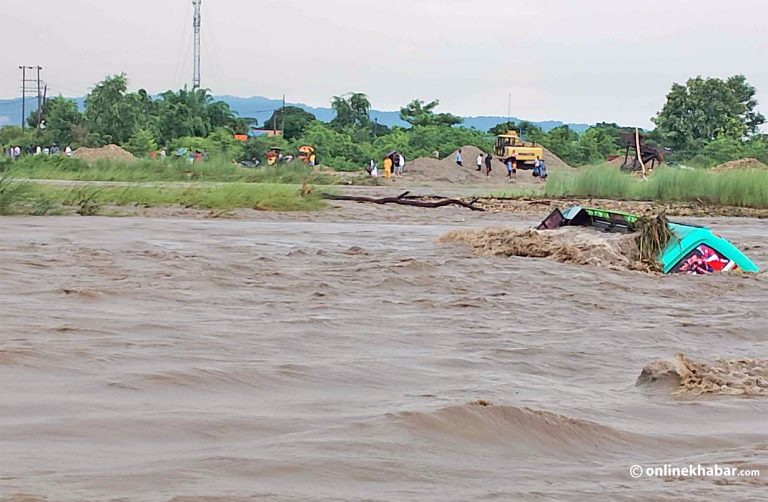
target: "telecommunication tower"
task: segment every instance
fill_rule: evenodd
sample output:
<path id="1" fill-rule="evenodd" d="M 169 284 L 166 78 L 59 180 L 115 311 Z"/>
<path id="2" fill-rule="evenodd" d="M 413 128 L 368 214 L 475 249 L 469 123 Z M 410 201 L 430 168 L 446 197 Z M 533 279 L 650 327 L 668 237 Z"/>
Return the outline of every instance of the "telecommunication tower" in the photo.
<path id="1" fill-rule="evenodd" d="M 192 0 L 194 8 L 193 26 L 194 36 L 193 72 L 192 89 L 198 89 L 201 85 L 201 4 L 202 0 Z"/>

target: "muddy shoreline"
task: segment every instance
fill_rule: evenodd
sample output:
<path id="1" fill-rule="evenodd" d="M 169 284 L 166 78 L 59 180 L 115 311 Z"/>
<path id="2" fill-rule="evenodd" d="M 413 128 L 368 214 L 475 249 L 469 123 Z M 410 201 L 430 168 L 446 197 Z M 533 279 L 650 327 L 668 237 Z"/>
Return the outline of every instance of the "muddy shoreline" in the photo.
<path id="1" fill-rule="evenodd" d="M 646 214 L 657 215 L 662 213 L 672 217 L 730 217 L 768 219 L 768 209 L 760 209 L 731 206 L 719 206 L 689 203 L 662 203 L 643 201 L 625 201 L 609 199 L 560 198 L 530 197 L 508 198 L 447 195 L 440 192 L 434 194 L 424 193 L 424 200 L 430 200 L 430 195 L 456 197 L 467 202 L 476 200 L 476 205 L 493 214 L 514 213 L 530 216 L 543 217 L 550 213 L 554 208 L 564 209 L 576 205 L 622 211 L 640 215 Z M 205 209 L 185 207 L 178 205 L 150 207 L 139 205 L 106 205 L 96 208 L 93 216 L 113 216 L 118 217 L 139 216 L 153 218 L 228 219 L 259 220 L 263 218 L 265 213 L 273 213 L 282 217 L 300 219 L 331 219 L 339 217 L 344 218 L 347 212 L 356 212 L 353 208 L 367 205 L 381 209 L 386 215 L 385 207 L 353 202 L 329 201 L 328 208 L 310 212 L 288 212 L 266 211 L 247 208 L 227 209 Z M 367 189 L 350 192 L 356 195 L 363 193 L 367 196 L 380 197 L 392 196 L 393 192 Z M 60 212 L 49 216 L 76 215 L 76 207 L 62 207 Z M 413 207 L 407 209 L 415 214 L 433 211 L 433 209 Z"/>

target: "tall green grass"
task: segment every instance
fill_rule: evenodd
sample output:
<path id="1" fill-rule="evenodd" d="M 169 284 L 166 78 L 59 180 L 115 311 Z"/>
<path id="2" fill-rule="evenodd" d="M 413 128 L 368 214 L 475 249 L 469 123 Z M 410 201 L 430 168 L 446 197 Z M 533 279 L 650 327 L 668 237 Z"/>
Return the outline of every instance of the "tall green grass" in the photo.
<path id="1" fill-rule="evenodd" d="M 83 205 L 83 201 L 96 206 L 112 205 L 119 206 L 127 206 L 136 205 L 149 207 L 180 206 L 190 208 L 231 210 L 238 208 L 246 208 L 275 211 L 304 211 L 321 209 L 325 205 L 319 192 L 302 195 L 298 187 L 284 184 L 256 184 L 231 183 L 214 186 L 177 188 L 135 186 L 131 187 L 81 187 L 73 189 L 60 187 L 38 186 L 35 190 L 42 190 L 42 195 L 67 206 Z"/>
<path id="2" fill-rule="evenodd" d="M 555 197 L 570 196 L 670 202 L 698 201 L 710 204 L 757 208 L 762 209 L 768 208 L 768 170 L 732 170 L 724 172 L 715 172 L 698 169 L 685 169 L 666 167 L 657 168 L 648 179 L 642 180 L 635 176 L 623 173 L 615 167 L 606 165 L 599 165 L 578 169 L 575 173 L 555 172 L 550 175 L 545 191 L 545 195 Z"/>
<path id="3" fill-rule="evenodd" d="M 310 211 L 324 208 L 326 204 L 322 197 L 322 191 L 312 190 L 308 193 L 296 185 L 231 183 L 215 185 L 193 185 L 185 187 L 135 186 L 126 187 L 116 186 L 98 187 L 94 186 L 72 187 L 38 184 L 1 177 L 0 182 L 0 214 L 28 214 L 33 215 L 60 214 L 74 211 L 83 215 L 99 214 L 105 206 L 180 207 L 226 211 L 241 208 L 274 211 Z"/>
<path id="4" fill-rule="evenodd" d="M 0 176 L 0 215 L 13 214 L 15 213 L 19 204 L 24 202 L 27 198 L 29 193 L 29 185 L 7 176 Z"/>
<path id="5" fill-rule="evenodd" d="M 167 160 L 163 161 L 144 159 L 129 162 L 102 160 L 89 164 L 78 159 L 59 156 L 41 157 L 24 157 L 16 162 L 5 164 L 5 173 L 10 176 L 21 178 L 97 181 L 155 182 L 192 181 L 302 184 L 305 180 L 312 185 L 331 185 L 339 183 L 339 178 L 331 173 L 313 172 L 313 169 L 298 162 L 277 167 L 246 168 L 220 159 L 213 159 L 206 162 L 191 164 L 184 161 Z"/>

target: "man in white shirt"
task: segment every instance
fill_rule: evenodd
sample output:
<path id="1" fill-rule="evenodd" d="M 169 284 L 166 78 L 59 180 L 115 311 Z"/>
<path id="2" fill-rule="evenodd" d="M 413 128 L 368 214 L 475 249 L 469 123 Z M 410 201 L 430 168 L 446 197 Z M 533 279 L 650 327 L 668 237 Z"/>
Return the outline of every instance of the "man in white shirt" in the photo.
<path id="1" fill-rule="evenodd" d="M 456 164 L 460 167 L 463 167 L 462 160 L 462 152 L 460 148 L 456 153 L 455 160 Z"/>
<path id="2" fill-rule="evenodd" d="M 480 172 L 482 171 L 483 160 L 483 156 L 482 153 L 479 153 L 476 160 L 476 170 Z"/>

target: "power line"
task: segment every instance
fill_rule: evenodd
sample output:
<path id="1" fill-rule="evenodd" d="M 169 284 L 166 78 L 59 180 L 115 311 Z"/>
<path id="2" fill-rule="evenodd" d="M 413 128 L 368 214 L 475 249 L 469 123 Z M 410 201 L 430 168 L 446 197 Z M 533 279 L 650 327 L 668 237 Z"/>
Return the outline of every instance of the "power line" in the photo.
<path id="1" fill-rule="evenodd" d="M 74 95 L 71 97 L 78 97 L 82 95 L 88 94 L 88 90 L 84 91 L 75 90 L 53 82 L 48 81 L 47 83 L 50 90 L 65 91 Z"/>
<path id="2" fill-rule="evenodd" d="M 221 55 L 218 49 L 217 39 L 214 28 L 215 23 L 209 3 L 204 10 L 206 21 L 206 37 L 207 43 L 203 46 L 206 51 L 205 58 L 206 56 L 207 65 L 213 70 L 208 72 L 208 76 L 213 73 L 214 77 L 213 84 L 217 87 L 221 82 L 222 68 L 219 63 L 221 59 Z M 209 76 L 208 80 L 211 80 Z"/>
<path id="3" fill-rule="evenodd" d="M 184 74 L 188 69 L 187 65 L 188 63 L 188 57 L 191 52 L 192 41 L 190 37 L 186 37 L 185 41 L 182 54 L 184 55 L 180 61 L 179 71 L 175 79 L 174 86 L 175 87 L 179 88 L 187 85 L 185 84 L 186 80 Z"/>
<path id="4" fill-rule="evenodd" d="M 184 62 L 187 56 L 187 48 L 189 44 L 189 27 L 188 20 L 191 9 L 191 4 L 188 4 L 187 10 L 184 17 L 184 27 L 182 31 L 182 36 L 179 43 L 179 51 L 174 68 L 172 84 L 173 87 L 179 87 L 180 83 L 181 72 L 184 70 Z"/>

